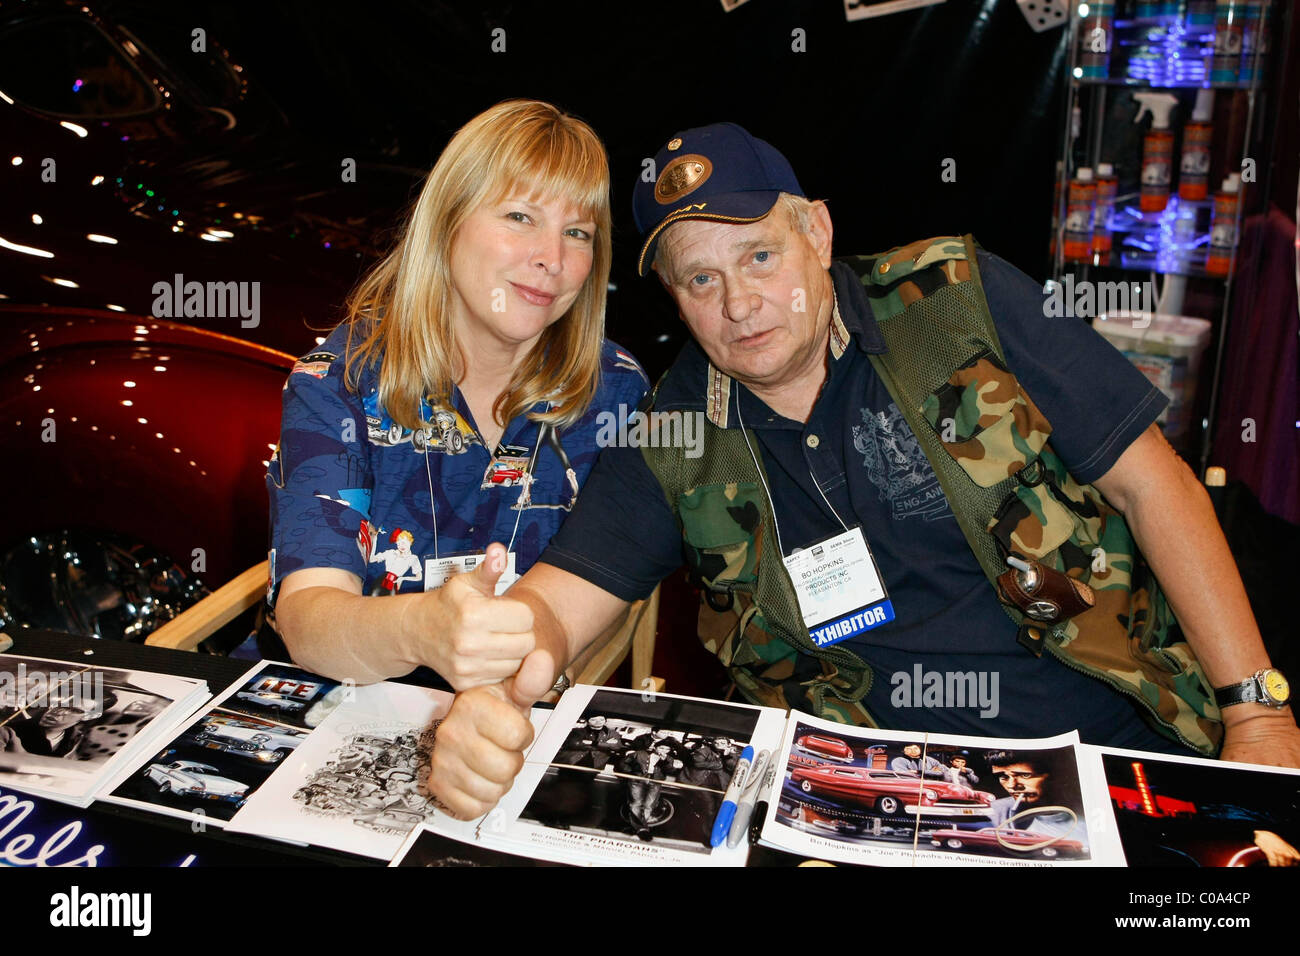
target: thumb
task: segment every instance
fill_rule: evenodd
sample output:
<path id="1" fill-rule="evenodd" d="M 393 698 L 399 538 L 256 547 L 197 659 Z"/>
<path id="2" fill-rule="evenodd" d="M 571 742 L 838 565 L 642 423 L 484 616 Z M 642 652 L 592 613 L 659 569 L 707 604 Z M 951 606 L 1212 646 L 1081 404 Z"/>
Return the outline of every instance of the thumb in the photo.
<path id="1" fill-rule="evenodd" d="M 505 545 L 494 542 L 488 546 L 483 562 L 467 576 L 468 582 L 478 591 L 484 595 L 490 597 L 494 596 L 497 582 L 507 567 L 507 558 Z"/>
<path id="2" fill-rule="evenodd" d="M 555 682 L 555 668 L 554 659 L 549 651 L 542 649 L 536 649 L 524 658 L 517 673 L 505 682 L 507 691 L 516 705 L 526 709 L 542 698 L 550 691 Z"/>

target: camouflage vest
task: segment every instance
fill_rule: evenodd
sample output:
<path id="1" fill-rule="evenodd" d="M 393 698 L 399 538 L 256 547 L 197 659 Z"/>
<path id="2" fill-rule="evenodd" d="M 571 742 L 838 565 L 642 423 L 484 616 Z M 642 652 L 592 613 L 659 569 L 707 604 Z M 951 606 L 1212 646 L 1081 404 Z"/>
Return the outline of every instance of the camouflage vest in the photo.
<path id="1" fill-rule="evenodd" d="M 1054 625 L 1038 624 L 1004 603 L 1024 646 L 1097 679 L 1145 709 L 1155 729 L 1207 755 L 1217 754 L 1223 729 L 1212 691 L 1190 647 L 1177 636 L 1171 609 L 1140 556 L 1125 521 L 1091 485 L 1077 483 L 1050 446 L 1051 426 L 1007 368 L 978 275 L 974 241 L 968 237 L 924 240 L 874 256 L 843 260 L 859 275 L 888 351 L 869 358 L 927 456 L 970 547 L 991 582 L 1006 569 L 1006 554 L 1026 555 L 1091 585 L 1096 599 L 1093 608 Z M 772 512 L 741 430 L 719 427 L 711 421 L 705 424 L 704 454 L 691 460 L 681 448 L 641 448 L 680 524 L 687 566 L 705 590 L 699 620 L 701 640 L 720 660 L 744 695 L 755 703 L 804 710 L 838 722 L 877 726 L 862 702 L 874 679 L 870 664 L 841 644 L 818 648 L 808 634 L 779 554 L 766 561 Z M 732 381 L 710 367 L 710 408 L 725 407 Z M 837 317 L 830 344 L 837 357 L 848 344 Z M 795 670 L 803 654 L 819 664 L 810 676 L 806 660 Z"/>

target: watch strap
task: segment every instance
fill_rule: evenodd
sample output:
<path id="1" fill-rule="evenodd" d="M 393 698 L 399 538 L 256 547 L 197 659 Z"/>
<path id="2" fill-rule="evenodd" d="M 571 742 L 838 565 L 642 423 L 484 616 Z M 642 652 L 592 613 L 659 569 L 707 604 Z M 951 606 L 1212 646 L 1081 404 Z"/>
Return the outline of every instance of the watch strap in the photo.
<path id="1" fill-rule="evenodd" d="M 1263 698 L 1260 690 L 1258 678 L 1254 675 L 1239 683 L 1215 689 L 1215 702 L 1220 708 L 1242 703 L 1261 701 Z"/>

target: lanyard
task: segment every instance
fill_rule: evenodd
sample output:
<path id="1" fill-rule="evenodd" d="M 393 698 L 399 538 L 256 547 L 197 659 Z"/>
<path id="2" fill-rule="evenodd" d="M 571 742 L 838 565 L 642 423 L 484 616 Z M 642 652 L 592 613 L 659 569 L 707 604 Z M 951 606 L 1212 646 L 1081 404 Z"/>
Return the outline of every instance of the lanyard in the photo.
<path id="1" fill-rule="evenodd" d="M 430 500 L 430 509 L 433 527 L 434 543 L 434 557 L 436 561 L 439 556 L 438 531 L 433 486 L 429 458 L 431 453 L 429 443 L 426 442 L 423 449 Z M 529 490 L 540 444 L 540 427 L 539 435 L 530 460 L 527 474 L 521 484 L 519 497 L 516 503 L 522 502 L 525 492 Z M 524 508 L 519 507 L 511 537 L 507 547 L 508 555 L 512 550 Z"/>
<path id="2" fill-rule="evenodd" d="M 766 480 L 744 422 L 741 407 L 741 388 L 735 389 L 737 419 L 747 446 L 768 499 L 779 549 L 782 557 L 786 556 L 780 533 L 774 499 Z M 845 532 L 849 532 L 849 527 L 838 513 L 825 494 L 816 476 L 810 467 L 809 471 L 810 477 L 822 498 Z"/>

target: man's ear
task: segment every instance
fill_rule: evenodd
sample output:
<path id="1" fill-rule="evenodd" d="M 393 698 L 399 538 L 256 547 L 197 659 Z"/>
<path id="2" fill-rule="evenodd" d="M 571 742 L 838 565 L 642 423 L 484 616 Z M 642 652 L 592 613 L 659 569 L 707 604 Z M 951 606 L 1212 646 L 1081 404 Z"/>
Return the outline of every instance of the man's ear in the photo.
<path id="1" fill-rule="evenodd" d="M 809 225 L 808 238 L 815 250 L 823 267 L 829 269 L 831 262 L 831 253 L 833 234 L 833 226 L 828 209 L 824 201 L 819 200 L 812 203 L 809 209 Z"/>

